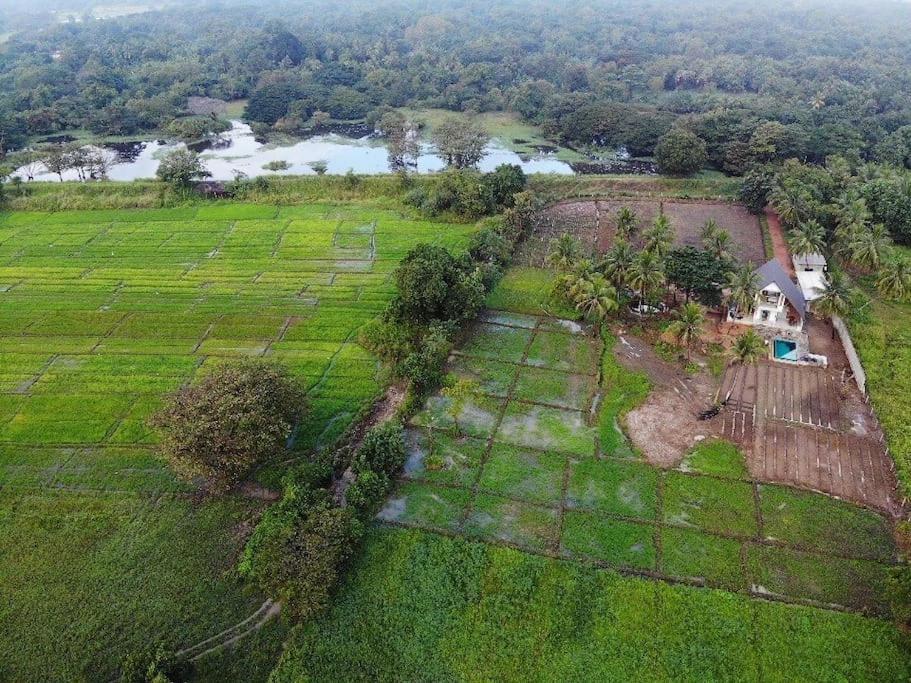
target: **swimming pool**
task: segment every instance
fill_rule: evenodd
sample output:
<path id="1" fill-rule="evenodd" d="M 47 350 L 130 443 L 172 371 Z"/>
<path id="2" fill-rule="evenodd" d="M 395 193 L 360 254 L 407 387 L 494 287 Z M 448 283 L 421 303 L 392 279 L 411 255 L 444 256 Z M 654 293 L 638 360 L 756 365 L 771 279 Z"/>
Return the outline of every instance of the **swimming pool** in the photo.
<path id="1" fill-rule="evenodd" d="M 797 343 L 793 341 L 777 338 L 774 341 L 774 358 L 778 360 L 795 361 L 797 360 Z"/>

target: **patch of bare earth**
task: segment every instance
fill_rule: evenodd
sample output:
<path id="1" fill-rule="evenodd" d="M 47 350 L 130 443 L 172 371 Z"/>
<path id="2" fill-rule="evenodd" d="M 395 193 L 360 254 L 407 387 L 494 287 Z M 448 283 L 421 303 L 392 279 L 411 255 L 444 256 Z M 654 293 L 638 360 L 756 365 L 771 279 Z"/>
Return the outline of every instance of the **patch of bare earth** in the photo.
<path id="1" fill-rule="evenodd" d="M 631 441 L 651 464 L 662 467 L 672 467 L 679 463 L 687 452 L 701 439 L 716 435 L 714 424 L 698 420 L 698 414 L 711 403 L 715 390 L 714 382 L 706 371 L 691 375 L 674 365 L 659 358 L 648 343 L 637 337 L 620 333 L 614 351 L 619 363 L 629 370 L 646 372 L 654 387 L 644 403 L 627 414 L 625 420 L 626 431 Z"/>
<path id="2" fill-rule="evenodd" d="M 721 414 L 712 421 L 719 422 L 724 436 L 738 443 L 747 455 L 747 463 L 752 476 L 758 480 L 781 483 L 825 493 L 895 515 L 901 513 L 892 461 L 884 449 L 881 430 L 870 408 L 863 400 L 853 380 L 841 370 L 838 354 L 833 354 L 833 365 L 828 368 L 806 367 L 764 361 L 754 366 L 731 366 L 724 375 L 719 397 L 729 399 Z"/>
<path id="3" fill-rule="evenodd" d="M 641 234 L 652 224 L 659 213 L 664 212 L 668 217 L 675 231 L 675 246 L 701 246 L 701 232 L 706 220 L 713 219 L 732 236 L 733 254 L 743 262 L 751 261 L 758 264 L 766 261 L 761 227 L 758 218 L 750 213 L 741 205 L 726 202 L 686 200 L 665 201 L 643 198 L 618 198 L 614 199 L 590 199 L 565 201 L 548 207 L 539 212 L 533 233 L 521 248 L 518 260 L 525 265 L 542 266 L 550 241 L 564 233 L 572 234 L 587 248 L 596 253 L 605 253 L 615 241 L 617 212 L 622 208 L 629 208 L 636 214 L 638 224 L 633 240 L 635 246 L 641 246 Z"/>

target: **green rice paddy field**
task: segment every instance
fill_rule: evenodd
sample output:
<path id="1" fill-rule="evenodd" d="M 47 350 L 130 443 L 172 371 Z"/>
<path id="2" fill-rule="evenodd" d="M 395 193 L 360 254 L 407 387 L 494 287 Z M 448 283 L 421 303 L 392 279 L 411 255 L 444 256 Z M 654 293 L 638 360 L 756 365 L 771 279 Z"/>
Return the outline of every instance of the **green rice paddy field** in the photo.
<path id="1" fill-rule="evenodd" d="M 566 320 L 499 310 L 488 313 L 449 362 L 452 374 L 472 381 L 476 394 L 459 406 L 443 395 L 432 396 L 408 426 L 409 456 L 401 482 L 381 512 L 363 553 L 328 616 L 295 631 L 275 675 L 278 680 L 907 680 L 911 666 L 906 638 L 889 622 L 883 581 L 896 555 L 890 522 L 876 513 L 818 494 L 750 481 L 738 449 L 726 442 L 704 441 L 675 470 L 661 471 L 642 460 L 616 427 L 623 412 L 649 392 L 645 378 L 621 370 L 610 352 L 614 339 L 599 340 Z M 539 279 L 524 269 L 519 277 L 506 276 L 491 302 L 514 301 L 523 281 L 539 292 Z"/>
<path id="2" fill-rule="evenodd" d="M 110 680 L 123 656 L 159 637 L 178 649 L 212 636 L 255 611 L 265 598 L 246 589 L 232 573 L 243 538 L 263 503 L 237 496 L 204 503 L 197 501 L 154 454 L 155 437 L 145 424 L 167 393 L 225 359 L 245 355 L 264 356 L 284 363 L 309 386 L 310 416 L 295 436 L 294 448 L 302 452 L 330 445 L 379 389 L 376 361 L 356 344 L 356 329 L 379 313 L 393 293 L 389 275 L 405 252 L 420 240 L 455 247 L 463 242 L 471 228 L 410 220 L 396 212 L 360 204 L 281 207 L 230 203 L 173 209 L 0 214 L 0 595 L 0 680 Z"/>

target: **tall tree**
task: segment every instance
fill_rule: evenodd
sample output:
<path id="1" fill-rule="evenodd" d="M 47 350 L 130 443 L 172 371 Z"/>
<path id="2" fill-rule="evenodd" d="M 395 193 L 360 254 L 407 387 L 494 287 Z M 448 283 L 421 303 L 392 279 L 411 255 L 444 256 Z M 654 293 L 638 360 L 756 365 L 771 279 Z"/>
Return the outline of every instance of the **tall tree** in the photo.
<path id="1" fill-rule="evenodd" d="M 731 352 L 734 360 L 742 364 L 754 364 L 766 354 L 766 348 L 764 340 L 754 329 L 750 328 L 736 339 L 732 347 Z"/>
<path id="2" fill-rule="evenodd" d="M 878 290 L 884 297 L 895 300 L 907 300 L 911 295 L 911 262 L 906 258 L 896 256 L 886 261 L 881 267 L 876 280 L 876 286 Z"/>
<path id="3" fill-rule="evenodd" d="M 646 250 L 639 253 L 630 269 L 629 276 L 629 285 L 639 293 L 640 303 L 644 303 L 647 296 L 662 287 L 666 281 L 666 277 L 663 260 L 654 252 Z"/>
<path id="4" fill-rule="evenodd" d="M 583 315 L 587 319 L 596 323 L 598 330 L 607 314 L 617 310 L 619 306 L 617 290 L 600 275 L 595 274 L 589 279 L 583 281 L 575 296 L 576 307 Z"/>
<path id="5" fill-rule="evenodd" d="M 559 271 L 564 272 L 570 271 L 577 260 L 581 257 L 582 251 L 582 246 L 578 239 L 569 233 L 562 233 L 559 237 L 551 240 L 550 247 L 546 259 L 547 264 L 551 267 Z"/>
<path id="6" fill-rule="evenodd" d="M 834 317 L 844 317 L 850 312 L 854 295 L 846 276 L 838 269 L 830 269 L 826 277 L 826 282 L 820 297 L 813 301 L 812 308 L 815 313 L 827 319 L 831 322 Z M 833 339 L 835 334 L 834 326 L 832 332 Z"/>
<path id="7" fill-rule="evenodd" d="M 707 160 L 706 143 L 690 131 L 679 129 L 672 129 L 658 140 L 655 150 L 655 156 L 658 167 L 661 172 L 669 175 L 686 176 L 691 175 L 702 169 Z"/>
<path id="8" fill-rule="evenodd" d="M 792 228 L 788 234 L 788 242 L 790 250 L 794 255 L 798 257 L 816 253 L 821 253 L 825 247 L 826 242 L 825 237 L 825 232 L 822 226 L 816 220 L 809 220 Z"/>
<path id="9" fill-rule="evenodd" d="M 874 270 L 878 268 L 886 258 L 893 242 L 882 224 L 875 224 L 867 229 L 857 231 L 849 245 L 851 262 L 863 268 Z"/>
<path id="10" fill-rule="evenodd" d="M 629 242 L 618 239 L 605 254 L 599 268 L 614 286 L 619 289 L 628 283 L 630 271 L 636 257 L 635 253 Z"/>
<path id="11" fill-rule="evenodd" d="M 728 274 L 727 283 L 728 294 L 727 299 L 729 307 L 734 308 L 743 316 L 751 315 L 755 306 L 755 301 L 759 288 L 759 277 L 755 271 L 751 262 L 736 269 Z"/>
<path id="12" fill-rule="evenodd" d="M 450 118 L 438 125 L 433 131 L 431 137 L 437 155 L 445 161 L 448 166 L 461 169 L 476 166 L 486 154 L 485 148 L 489 140 L 489 136 L 485 129 L 474 120 L 468 119 Z"/>
<path id="13" fill-rule="evenodd" d="M 673 231 L 669 220 L 666 214 L 660 213 L 656 217 L 652 225 L 643 235 L 645 243 L 645 249 L 655 253 L 658 257 L 663 259 L 670 249 L 673 242 Z"/>
<path id="14" fill-rule="evenodd" d="M 705 319 L 705 315 L 701 306 L 694 302 L 687 302 L 675 313 L 675 317 L 666 330 L 673 336 L 679 345 L 685 347 L 687 363 L 691 360 L 692 345 L 699 339 Z"/>
<path id="15" fill-rule="evenodd" d="M 638 221 L 636 214 L 628 207 L 623 206 L 618 210 L 616 218 L 616 233 L 617 239 L 630 240 L 637 229 Z"/>

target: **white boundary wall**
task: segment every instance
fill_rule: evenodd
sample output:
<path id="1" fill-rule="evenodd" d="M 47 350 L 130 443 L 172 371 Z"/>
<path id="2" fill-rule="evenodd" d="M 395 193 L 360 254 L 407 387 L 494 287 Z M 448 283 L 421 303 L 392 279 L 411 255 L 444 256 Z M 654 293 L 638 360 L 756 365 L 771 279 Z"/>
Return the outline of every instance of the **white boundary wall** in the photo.
<path id="1" fill-rule="evenodd" d="M 857 385 L 862 394 L 866 395 L 866 375 L 846 325 L 840 317 L 833 316 L 832 323 L 839 335 Z"/>

